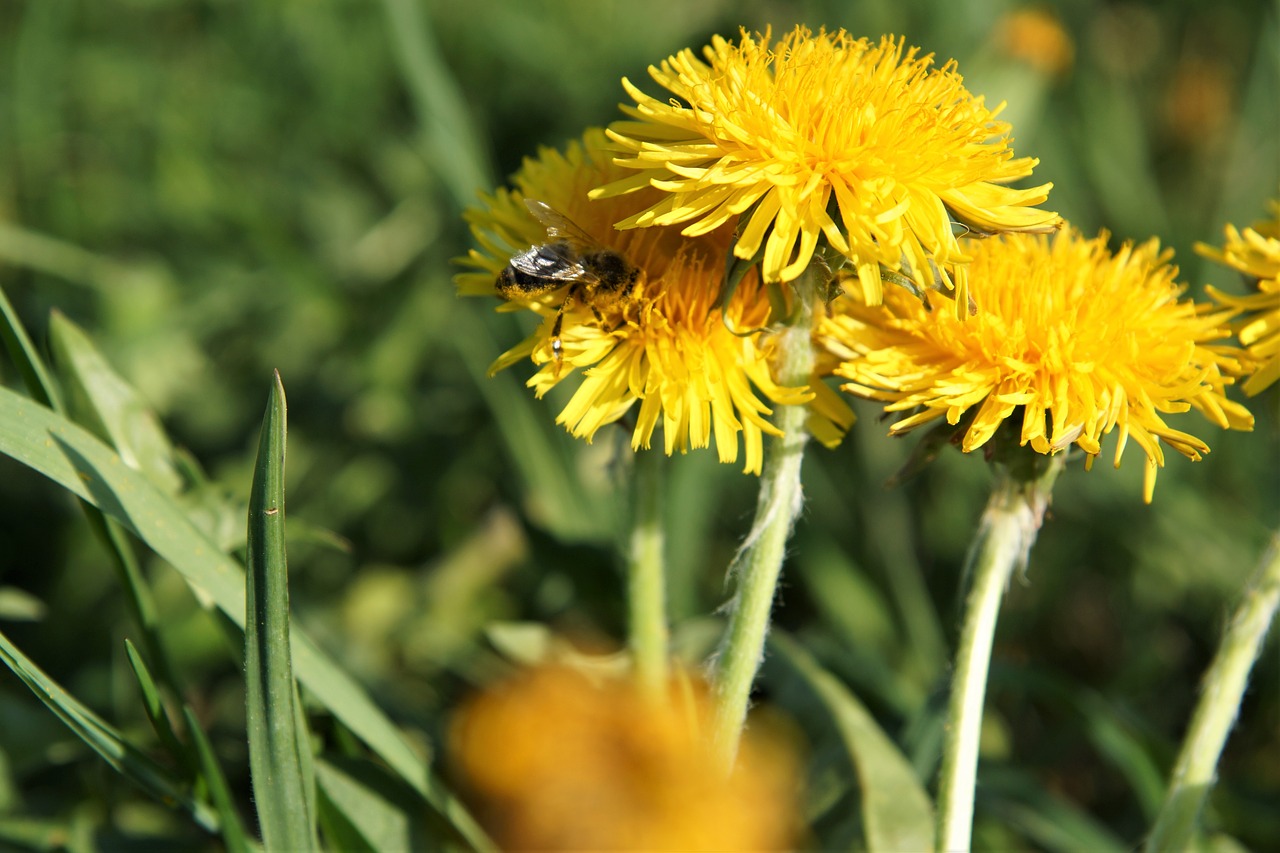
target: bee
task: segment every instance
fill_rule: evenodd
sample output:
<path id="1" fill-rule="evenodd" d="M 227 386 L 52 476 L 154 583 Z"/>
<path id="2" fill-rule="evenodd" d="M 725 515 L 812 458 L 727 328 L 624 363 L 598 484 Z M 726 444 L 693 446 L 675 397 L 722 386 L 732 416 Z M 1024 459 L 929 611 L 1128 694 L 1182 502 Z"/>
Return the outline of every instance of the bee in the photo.
<path id="1" fill-rule="evenodd" d="M 506 299 L 538 297 L 567 286 L 568 290 L 556 316 L 551 332 L 553 355 L 558 362 L 562 357 L 563 349 L 560 338 L 564 314 L 575 298 L 590 307 L 599 323 L 605 322 L 599 309 L 611 307 L 632 294 L 643 275 L 642 271 L 618 252 L 600 245 L 567 217 L 540 200 L 526 199 L 524 204 L 546 229 L 549 242 L 534 246 L 513 256 L 497 278 L 496 289 Z"/>

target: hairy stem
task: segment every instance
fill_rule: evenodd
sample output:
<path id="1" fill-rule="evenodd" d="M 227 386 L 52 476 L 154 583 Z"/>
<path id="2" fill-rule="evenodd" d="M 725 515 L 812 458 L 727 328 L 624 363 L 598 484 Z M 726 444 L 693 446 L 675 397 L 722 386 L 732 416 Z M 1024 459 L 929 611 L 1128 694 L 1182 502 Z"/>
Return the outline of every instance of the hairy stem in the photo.
<path id="1" fill-rule="evenodd" d="M 1251 669 L 1280 604 L 1280 533 L 1272 539 L 1256 574 L 1226 631 L 1216 656 L 1204 678 L 1200 700 L 1194 712 L 1173 771 L 1166 797 L 1144 847 L 1149 852 L 1191 848 L 1192 834 L 1208 794 L 1212 787 L 1218 761 L 1230 730 L 1235 721 Z"/>
<path id="2" fill-rule="evenodd" d="M 636 451 L 633 489 L 634 499 L 628 570 L 629 600 L 629 642 L 637 678 L 643 690 L 650 695 L 657 695 L 665 689 L 668 673 L 668 629 L 666 611 L 663 510 L 662 490 L 664 457 L 659 449 Z"/>
<path id="3" fill-rule="evenodd" d="M 773 422 L 782 434 L 772 437 L 767 447 L 753 527 L 730 569 L 736 578 L 737 590 L 731 605 L 729 624 L 718 654 L 715 669 L 716 707 L 712 732 L 714 748 L 726 772 L 732 768 L 747 713 L 751 689 L 762 659 L 773 601 L 784 558 L 786 543 L 802 504 L 801 471 L 803 452 L 808 436 L 806 428 L 807 407 L 803 405 L 779 405 Z M 777 335 L 776 379 L 783 386 L 804 387 L 809 383 L 814 363 L 811 333 L 814 305 L 817 301 L 816 272 L 810 270 L 793 283 L 796 298 L 787 326 Z"/>
<path id="4" fill-rule="evenodd" d="M 1062 467 L 1062 456 L 1051 457 L 1041 472 L 1030 478 L 1015 477 L 1004 466 L 995 466 L 997 478 L 969 555 L 968 572 L 973 583 L 967 598 L 953 675 L 938 797 L 940 851 L 966 851 L 970 848 L 978 756 L 986 687 L 997 616 L 1004 592 L 1015 568 L 1025 567 L 1049 501 L 1052 485 Z"/>

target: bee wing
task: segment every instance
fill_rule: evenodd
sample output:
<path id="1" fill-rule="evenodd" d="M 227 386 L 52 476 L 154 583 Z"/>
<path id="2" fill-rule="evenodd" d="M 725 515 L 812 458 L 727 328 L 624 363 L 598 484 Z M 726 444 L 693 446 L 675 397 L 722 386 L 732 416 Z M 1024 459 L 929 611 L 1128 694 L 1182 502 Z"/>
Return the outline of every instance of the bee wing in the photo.
<path id="1" fill-rule="evenodd" d="M 525 204 L 531 214 L 545 226 L 549 237 L 556 240 L 564 240 L 579 250 L 600 248 L 600 244 L 566 216 L 542 201 L 525 198 Z"/>
<path id="2" fill-rule="evenodd" d="M 557 242 L 533 247 L 512 257 L 509 264 L 517 270 L 535 278 L 557 281 L 573 281 L 583 278 L 586 271 L 569 245 L 563 242 Z"/>

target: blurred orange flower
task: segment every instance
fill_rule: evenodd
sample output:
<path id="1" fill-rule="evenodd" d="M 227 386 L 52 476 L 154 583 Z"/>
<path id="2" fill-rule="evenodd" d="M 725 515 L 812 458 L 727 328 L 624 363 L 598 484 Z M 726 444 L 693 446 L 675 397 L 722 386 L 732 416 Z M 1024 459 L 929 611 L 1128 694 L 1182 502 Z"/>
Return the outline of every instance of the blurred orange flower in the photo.
<path id="1" fill-rule="evenodd" d="M 1055 14 L 1044 8 L 1032 7 L 1018 9 L 1004 16 L 997 27 L 996 34 L 997 44 L 1005 54 L 1022 61 L 1040 73 L 1052 77 L 1061 76 L 1071 69 L 1074 59 L 1074 43 Z"/>
<path id="2" fill-rule="evenodd" d="M 565 666 L 532 669 L 485 692 L 464 708 L 451 734 L 456 763 L 480 800 L 482 819 L 504 849 L 579 850 L 751 850 L 789 848 L 796 842 L 798 821 L 796 765 L 788 750 L 752 731 L 743 743 L 735 771 L 728 779 L 718 770 L 699 724 L 709 717 L 709 695 L 686 679 L 673 682 L 668 702 L 643 695 L 630 680 L 595 681 Z"/>

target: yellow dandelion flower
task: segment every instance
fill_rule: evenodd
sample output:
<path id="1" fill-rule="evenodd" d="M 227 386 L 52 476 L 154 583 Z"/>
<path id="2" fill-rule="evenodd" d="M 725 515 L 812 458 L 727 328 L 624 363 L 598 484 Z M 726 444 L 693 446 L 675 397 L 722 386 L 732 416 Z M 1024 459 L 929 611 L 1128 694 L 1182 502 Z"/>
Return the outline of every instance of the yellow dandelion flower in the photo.
<path id="1" fill-rule="evenodd" d="M 773 46 L 768 32 L 757 37 L 744 32 L 738 45 L 716 36 L 702 62 L 688 49 L 649 69 L 654 80 L 677 98 L 652 98 L 624 78 L 623 85 L 636 104 L 622 109 L 636 120 L 613 123 L 608 133 L 622 151 L 617 163 L 637 173 L 599 188 L 592 197 L 605 198 L 657 188 L 664 197 L 618 222 L 620 229 L 683 224 L 685 236 L 704 235 L 742 218 L 734 253 L 741 259 L 760 257 L 765 281 L 792 281 L 809 265 L 821 238 L 851 262 L 868 305 L 880 302 L 882 268 L 915 281 L 922 288 L 955 285 L 958 313 L 967 309 L 963 267 L 969 259 L 954 235 L 952 218 L 976 233 L 1053 230 L 1060 221 L 1056 214 L 1034 208 L 1046 200 L 1050 183 L 1022 191 L 1001 185 L 1030 175 L 1037 160 L 1013 157 L 1007 124 L 965 89 L 954 61 L 934 69 L 932 55 L 921 55 L 901 39 L 885 38 L 877 45 L 850 35 L 798 28 Z"/>
<path id="2" fill-rule="evenodd" d="M 528 672 L 485 693 L 464 709 L 453 729 L 452 746 L 457 765 L 479 799 L 483 818 L 504 850 L 756 850 L 790 848 L 797 838 L 797 784 L 795 760 L 777 739 L 747 738 L 732 777 L 723 776 L 700 729 L 710 712 L 706 689 L 672 690 L 672 703 L 652 702 L 629 681 L 594 682 L 570 669 L 549 667 Z"/>
<path id="3" fill-rule="evenodd" d="M 1109 252 L 1105 234 L 1090 240 L 1071 230 L 1052 239 L 1036 235 L 1010 235 L 974 243 L 970 285 L 981 310 L 965 323 L 894 288 L 881 306 L 870 307 L 845 298 L 821 331 L 824 343 L 843 361 L 834 371 L 850 381 L 843 387 L 856 395 L 886 402 L 887 411 L 920 410 L 893 425 L 891 433 L 900 434 L 941 417 L 954 426 L 969 414 L 961 444 L 966 453 L 984 445 L 1007 418 L 1021 421 L 1020 443 L 1047 455 L 1077 444 L 1092 460 L 1101 451 L 1100 438 L 1118 427 L 1116 467 L 1130 436 L 1147 456 L 1144 498 L 1150 502 L 1158 468 L 1164 465 L 1162 442 L 1195 461 L 1210 449 L 1201 439 L 1169 427 L 1162 416 L 1195 408 L 1221 428 L 1252 429 L 1250 412 L 1225 397 L 1224 388 L 1242 371 L 1238 350 L 1213 343 L 1228 335 L 1226 324 L 1234 312 L 1178 299 L 1185 288 L 1175 282 L 1177 270 L 1155 240 Z"/>
<path id="4" fill-rule="evenodd" d="M 1280 200 L 1271 204 L 1273 216 L 1241 231 L 1229 224 L 1225 229 L 1225 243 L 1221 250 L 1200 243 L 1196 247 L 1201 253 L 1256 280 L 1257 293 L 1243 297 L 1230 295 L 1213 288 L 1208 289 L 1212 296 L 1221 303 L 1245 312 L 1245 317 L 1238 330 L 1239 340 L 1257 364 L 1254 372 L 1242 386 L 1246 394 L 1254 396 L 1280 379 Z"/>
<path id="5" fill-rule="evenodd" d="M 810 404 L 810 430 L 826 444 L 836 443 L 852 421 L 852 413 L 837 395 L 815 378 L 810 388 L 780 386 L 771 375 L 770 307 L 757 274 L 749 272 L 723 307 L 716 304 L 731 236 L 729 228 L 694 238 L 683 237 L 674 229 L 615 230 L 612 224 L 635 205 L 628 199 L 588 200 L 588 189 L 619 177 L 601 130 L 593 130 L 563 153 L 547 149 L 525 163 L 515 178 L 516 189 L 497 193 L 467 215 L 478 245 L 464 262 L 473 269 L 457 277 L 461 293 L 495 295 L 495 280 L 514 254 L 547 240 L 547 229 L 525 205 L 526 198 L 541 201 L 581 229 L 596 244 L 623 257 L 642 272 L 625 298 L 597 299 L 573 295 L 571 285 L 551 293 L 511 300 L 509 308 L 534 310 L 545 318 L 532 335 L 496 360 L 493 371 L 530 357 L 540 367 L 528 383 L 540 397 L 571 376 L 581 381 L 557 419 L 575 436 L 590 440 L 600 428 L 636 410 L 631 446 L 648 448 L 657 425 L 661 424 L 666 453 L 709 446 L 713 435 L 721 462 L 737 462 L 741 435 L 747 472 L 761 472 L 764 435 L 779 433 L 770 420 L 773 404 Z"/>

